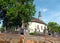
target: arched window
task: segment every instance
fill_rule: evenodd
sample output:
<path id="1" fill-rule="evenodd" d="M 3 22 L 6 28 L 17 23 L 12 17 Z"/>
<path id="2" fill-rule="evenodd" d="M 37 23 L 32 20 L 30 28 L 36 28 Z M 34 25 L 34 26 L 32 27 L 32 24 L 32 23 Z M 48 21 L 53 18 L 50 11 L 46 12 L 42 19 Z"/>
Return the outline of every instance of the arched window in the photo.
<path id="1" fill-rule="evenodd" d="M 46 27 L 43 28 L 46 29 Z"/>
<path id="2" fill-rule="evenodd" d="M 41 25 L 41 30 L 43 30 L 43 27 Z"/>
<path id="3" fill-rule="evenodd" d="M 37 25 L 37 29 L 39 29 L 39 25 Z"/>

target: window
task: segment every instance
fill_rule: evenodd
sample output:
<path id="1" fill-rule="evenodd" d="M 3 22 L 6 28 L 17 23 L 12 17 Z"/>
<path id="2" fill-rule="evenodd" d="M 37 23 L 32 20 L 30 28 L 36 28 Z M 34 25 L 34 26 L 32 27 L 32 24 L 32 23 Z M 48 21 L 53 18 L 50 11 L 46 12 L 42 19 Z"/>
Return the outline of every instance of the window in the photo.
<path id="1" fill-rule="evenodd" d="M 43 28 L 46 29 L 46 27 Z"/>
<path id="2" fill-rule="evenodd" d="M 41 30 L 43 30 L 43 27 L 41 25 Z"/>
<path id="3" fill-rule="evenodd" d="M 39 25 L 37 25 L 37 29 L 39 29 Z"/>

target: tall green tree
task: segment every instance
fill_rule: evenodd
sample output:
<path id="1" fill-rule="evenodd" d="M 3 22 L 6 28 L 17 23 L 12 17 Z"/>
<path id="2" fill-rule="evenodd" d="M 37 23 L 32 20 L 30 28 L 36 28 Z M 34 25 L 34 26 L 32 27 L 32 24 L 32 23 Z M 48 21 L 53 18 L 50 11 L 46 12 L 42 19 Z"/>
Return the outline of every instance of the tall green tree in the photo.
<path id="1" fill-rule="evenodd" d="M 5 27 L 18 26 L 19 25 L 19 26 L 25 27 L 23 25 L 29 22 L 34 15 L 35 14 L 35 6 L 33 2 L 34 2 L 34 0 L 0 0 L 0 7 L 1 7 L 2 11 L 5 11 L 3 12 L 4 14 L 3 15 L 5 15 L 5 16 L 3 16 L 4 19 L 3 19 L 4 20 L 4 23 L 3 23 Z M 5 13 L 4 12 L 5 12 Z"/>
<path id="2" fill-rule="evenodd" d="M 55 22 L 49 22 L 47 28 L 48 26 L 48 31 L 49 29 L 52 33 L 53 35 L 54 33 L 55 32 L 60 32 L 60 25 Z"/>
<path id="3" fill-rule="evenodd" d="M 60 33 L 60 25 L 56 27 L 58 28 L 57 29 L 59 30 L 56 31 Z"/>
<path id="4" fill-rule="evenodd" d="M 58 24 L 54 22 L 49 22 L 48 25 L 48 29 L 52 31 L 52 32 L 56 31 L 56 28 Z"/>

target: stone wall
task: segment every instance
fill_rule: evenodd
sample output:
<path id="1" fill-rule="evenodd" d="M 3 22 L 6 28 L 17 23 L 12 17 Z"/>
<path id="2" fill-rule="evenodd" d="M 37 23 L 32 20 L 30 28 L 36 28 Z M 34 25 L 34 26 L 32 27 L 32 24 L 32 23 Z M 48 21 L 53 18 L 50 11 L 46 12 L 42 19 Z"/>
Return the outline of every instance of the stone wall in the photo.
<path id="1" fill-rule="evenodd" d="M 23 43 L 24 41 L 23 42 L 24 36 L 17 34 L 0 34 L 0 43 Z"/>
<path id="2" fill-rule="evenodd" d="M 0 34 L 0 43 L 60 43 L 60 38 L 58 38 L 47 36 L 31 36 L 28 38 L 25 36 L 17 34 Z"/>

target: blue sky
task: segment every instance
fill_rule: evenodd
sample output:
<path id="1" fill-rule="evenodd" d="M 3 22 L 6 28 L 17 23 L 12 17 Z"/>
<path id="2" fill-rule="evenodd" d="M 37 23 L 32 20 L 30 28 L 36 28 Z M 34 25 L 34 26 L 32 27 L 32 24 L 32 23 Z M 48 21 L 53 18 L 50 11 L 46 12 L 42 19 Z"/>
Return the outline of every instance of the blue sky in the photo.
<path id="1" fill-rule="evenodd" d="M 2 27 L 3 23 L 2 21 L 4 20 L 0 20 L 0 29 Z"/>
<path id="2" fill-rule="evenodd" d="M 34 2 L 36 6 L 36 12 L 34 17 L 38 18 L 36 17 L 38 17 L 38 12 L 41 11 L 42 19 L 43 21 L 47 23 L 50 22 L 58 22 L 56 23 L 60 24 L 60 0 L 34 0 Z"/>

